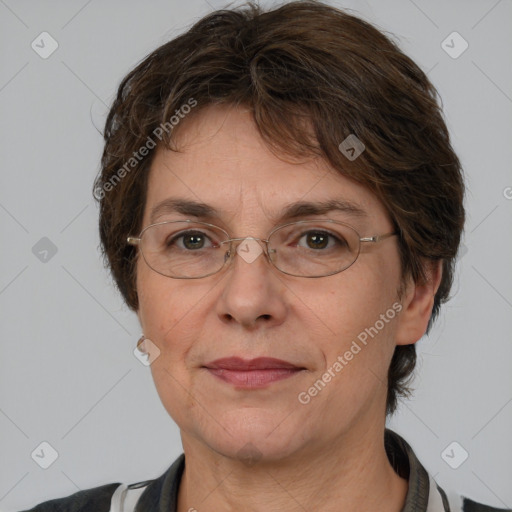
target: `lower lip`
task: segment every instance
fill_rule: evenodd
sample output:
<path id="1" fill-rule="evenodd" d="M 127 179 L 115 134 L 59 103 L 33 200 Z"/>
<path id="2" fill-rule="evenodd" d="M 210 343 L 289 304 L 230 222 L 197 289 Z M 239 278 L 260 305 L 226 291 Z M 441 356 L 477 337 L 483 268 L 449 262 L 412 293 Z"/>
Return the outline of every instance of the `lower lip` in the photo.
<path id="1" fill-rule="evenodd" d="M 280 368 L 253 370 L 236 370 L 218 369 L 206 368 L 209 372 L 218 378 L 224 381 L 234 385 L 238 388 L 250 389 L 261 388 L 265 387 L 272 383 L 291 377 L 302 371 L 299 369 L 288 369 Z"/>

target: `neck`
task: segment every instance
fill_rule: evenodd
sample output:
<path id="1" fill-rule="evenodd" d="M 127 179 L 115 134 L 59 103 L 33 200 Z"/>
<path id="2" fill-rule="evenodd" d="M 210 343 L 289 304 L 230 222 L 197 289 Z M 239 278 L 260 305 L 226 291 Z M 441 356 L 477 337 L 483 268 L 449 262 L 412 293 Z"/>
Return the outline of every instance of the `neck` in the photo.
<path id="1" fill-rule="evenodd" d="M 317 445 L 279 461 L 266 461 L 264 457 L 250 464 L 222 456 L 193 438 L 182 436 L 186 460 L 186 467 L 181 481 L 178 498 L 178 512 L 210 510 L 259 512 L 273 510 L 284 512 L 302 512 L 306 510 L 339 511 L 342 503 L 344 512 L 361 512 L 378 510 L 382 512 L 401 512 L 407 492 L 407 482 L 396 474 L 390 463 L 384 447 L 383 427 L 376 424 L 375 428 L 356 433 L 354 429 L 323 448 Z"/>

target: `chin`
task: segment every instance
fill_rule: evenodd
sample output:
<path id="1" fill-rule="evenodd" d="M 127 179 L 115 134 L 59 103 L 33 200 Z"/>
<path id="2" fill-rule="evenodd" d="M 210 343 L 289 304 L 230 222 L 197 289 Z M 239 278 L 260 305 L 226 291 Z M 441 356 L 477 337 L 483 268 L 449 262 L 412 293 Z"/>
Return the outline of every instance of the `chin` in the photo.
<path id="1" fill-rule="evenodd" d="M 298 421 L 298 417 L 294 422 L 285 413 L 279 414 L 272 410 L 250 409 L 241 410 L 237 409 L 223 414 L 218 424 L 209 420 L 208 425 L 208 431 L 196 432 L 195 437 L 202 438 L 204 443 L 217 453 L 226 457 L 240 461 L 250 465 L 267 462 L 276 462 L 287 458 L 301 450 L 307 438 L 304 434 L 304 422 Z"/>
<path id="2" fill-rule="evenodd" d="M 248 436 L 242 435 L 237 438 L 227 437 L 223 439 L 216 439 L 209 443 L 210 448 L 217 453 L 227 458 L 238 461 L 248 466 L 273 464 L 284 461 L 292 457 L 300 448 L 300 446 L 294 446 L 284 439 L 278 439 L 270 440 L 264 436 Z"/>

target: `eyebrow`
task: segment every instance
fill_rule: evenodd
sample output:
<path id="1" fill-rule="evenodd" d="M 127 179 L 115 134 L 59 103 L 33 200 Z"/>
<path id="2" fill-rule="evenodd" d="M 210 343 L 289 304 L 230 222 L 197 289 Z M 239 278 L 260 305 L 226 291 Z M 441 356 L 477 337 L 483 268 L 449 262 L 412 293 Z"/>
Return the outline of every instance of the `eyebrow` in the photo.
<path id="1" fill-rule="evenodd" d="M 317 201 L 313 202 L 305 201 L 300 201 L 286 205 L 277 217 L 273 218 L 274 222 L 279 222 L 314 215 L 321 215 L 333 211 L 338 211 L 349 215 L 355 218 L 367 217 L 367 213 L 358 205 L 344 199 L 331 199 L 324 201 Z M 185 199 L 171 197 L 160 202 L 151 209 L 150 220 L 150 224 L 156 223 L 157 219 L 165 214 L 176 213 L 188 216 L 205 219 L 215 219 L 220 217 L 220 213 L 212 206 L 204 203 Z"/>

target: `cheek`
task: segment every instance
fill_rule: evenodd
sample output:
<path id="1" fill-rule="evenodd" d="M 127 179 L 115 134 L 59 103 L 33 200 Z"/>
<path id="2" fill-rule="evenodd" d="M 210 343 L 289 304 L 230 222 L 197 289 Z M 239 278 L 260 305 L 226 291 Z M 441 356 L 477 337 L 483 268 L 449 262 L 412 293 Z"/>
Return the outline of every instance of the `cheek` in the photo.
<path id="1" fill-rule="evenodd" d="M 392 269 L 386 272 L 383 265 L 369 265 L 365 268 L 349 269 L 340 275 L 323 293 L 319 291 L 317 295 L 317 307 L 318 315 L 326 327 L 327 335 L 322 343 L 326 362 L 329 368 L 340 355 L 349 363 L 347 366 L 360 368 L 364 367 L 372 369 L 379 375 L 385 375 L 394 347 L 394 337 L 398 305 L 397 290 L 399 282 L 397 272 Z"/>
<path id="2" fill-rule="evenodd" d="M 141 267 L 138 273 L 137 286 L 139 298 L 139 319 L 145 336 L 157 345 L 160 352 L 150 367 L 156 389 L 164 406 L 172 418 L 181 423 L 185 421 L 183 415 L 184 411 L 192 410 L 195 405 L 191 395 L 182 391 L 190 388 L 191 384 L 186 364 L 187 355 L 197 338 L 197 332 L 190 323 L 198 299 L 190 283 L 172 280 Z"/>
<path id="3" fill-rule="evenodd" d="M 193 350 L 201 336 L 207 316 L 206 308 L 213 285 L 206 285 L 199 280 L 176 280 L 164 277 L 152 271 L 141 268 L 137 282 L 139 298 L 139 319 L 145 336 L 153 341 L 160 350 L 160 357 L 151 365 L 157 369 L 165 364 L 174 374 L 178 375 L 184 372 L 187 364 L 192 364 L 187 359 L 189 352 Z"/>
<path id="4" fill-rule="evenodd" d="M 327 425 L 336 425 L 341 418 L 355 417 L 365 412 L 372 403 L 385 400 L 388 369 L 395 345 L 394 340 L 397 312 L 396 282 L 383 274 L 371 271 L 370 267 L 364 272 L 347 273 L 334 284 L 322 292 L 318 289 L 316 312 L 330 329 L 324 329 L 324 336 L 318 336 L 312 340 L 323 353 L 323 365 L 318 368 L 303 391 L 311 400 L 312 407 L 323 417 Z"/>
<path id="5" fill-rule="evenodd" d="M 162 352 L 167 352 L 166 345 L 166 339 L 173 334 L 173 330 L 179 325 L 180 321 L 192 307 L 185 300 L 187 295 L 176 291 L 175 283 L 170 279 L 153 272 L 143 262 L 138 266 L 137 279 L 137 289 L 139 301 L 139 308 L 138 315 L 144 335 L 155 343 Z"/>

